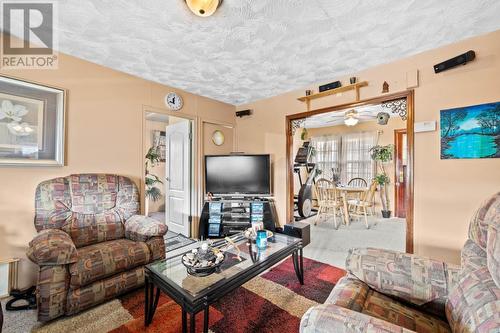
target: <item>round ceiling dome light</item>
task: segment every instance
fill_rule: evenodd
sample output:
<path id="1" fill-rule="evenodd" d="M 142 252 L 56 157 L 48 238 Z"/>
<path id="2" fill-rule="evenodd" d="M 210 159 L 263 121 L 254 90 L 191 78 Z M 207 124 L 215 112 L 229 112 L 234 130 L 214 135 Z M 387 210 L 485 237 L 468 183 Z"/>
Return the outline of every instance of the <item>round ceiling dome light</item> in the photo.
<path id="1" fill-rule="evenodd" d="M 210 16 L 215 13 L 215 12 L 221 4 L 223 0 L 185 0 L 187 5 L 192 12 L 197 16 L 206 17 Z"/>

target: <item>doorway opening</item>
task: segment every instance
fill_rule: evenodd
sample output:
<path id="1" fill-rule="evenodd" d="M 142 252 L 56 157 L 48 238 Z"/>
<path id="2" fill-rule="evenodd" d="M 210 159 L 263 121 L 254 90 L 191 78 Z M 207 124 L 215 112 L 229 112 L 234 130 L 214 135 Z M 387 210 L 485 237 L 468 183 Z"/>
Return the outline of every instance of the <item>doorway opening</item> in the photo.
<path id="1" fill-rule="evenodd" d="M 191 237 L 191 225 L 194 205 L 193 180 L 194 171 L 193 154 L 193 120 L 156 112 L 145 112 L 144 140 L 145 172 L 144 184 L 145 188 L 145 211 L 146 215 L 167 224 L 169 231 Z"/>
<path id="2" fill-rule="evenodd" d="M 371 246 L 413 253 L 413 130 L 414 126 L 413 91 L 398 93 L 347 104 L 290 115 L 286 118 L 287 134 L 287 189 L 288 195 L 287 222 L 300 221 L 311 224 L 311 238 L 316 237 L 317 249 L 310 247 L 312 258 L 342 267 L 349 248 Z M 299 205 L 309 199 L 310 207 L 306 210 Z"/>

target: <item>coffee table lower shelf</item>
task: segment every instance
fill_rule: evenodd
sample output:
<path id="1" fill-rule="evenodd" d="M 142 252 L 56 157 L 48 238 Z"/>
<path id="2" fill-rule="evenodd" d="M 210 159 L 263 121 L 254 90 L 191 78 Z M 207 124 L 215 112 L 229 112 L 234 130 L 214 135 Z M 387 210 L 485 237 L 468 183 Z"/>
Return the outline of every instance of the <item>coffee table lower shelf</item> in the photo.
<path id="1" fill-rule="evenodd" d="M 190 332 L 195 333 L 195 315 L 202 311 L 204 312 L 203 321 L 203 332 L 208 332 L 209 318 L 209 306 L 230 292 L 277 264 L 291 255 L 293 259 L 294 269 L 300 284 L 304 284 L 303 252 L 302 247 L 302 242 L 298 243 L 283 250 L 266 259 L 259 261 L 233 278 L 229 279 L 226 283 L 212 289 L 202 297 L 186 297 L 186 293 L 181 290 L 178 286 L 159 276 L 153 271 L 146 267 L 145 272 L 145 317 L 144 322 L 145 326 L 149 326 L 152 322 L 155 311 L 156 310 L 161 292 L 166 294 L 182 307 L 182 332 L 187 333 L 187 314 L 190 313 Z"/>

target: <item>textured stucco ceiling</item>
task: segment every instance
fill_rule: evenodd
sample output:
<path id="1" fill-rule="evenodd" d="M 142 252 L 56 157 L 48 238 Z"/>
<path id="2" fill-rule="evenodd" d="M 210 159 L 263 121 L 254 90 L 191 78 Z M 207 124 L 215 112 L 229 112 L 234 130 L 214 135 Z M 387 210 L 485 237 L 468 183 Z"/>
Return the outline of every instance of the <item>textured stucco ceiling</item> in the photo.
<path id="1" fill-rule="evenodd" d="M 61 51 L 93 62 L 194 93 L 237 105 L 272 96 L 318 82 L 329 82 L 341 75 L 350 74 L 375 65 L 391 61 L 469 37 L 500 29 L 500 1 L 496 0 L 392 0 L 388 1 L 336 0 L 225 0 L 213 17 L 201 18 L 190 13 L 182 0 L 66 0 L 59 2 L 59 47 Z"/>

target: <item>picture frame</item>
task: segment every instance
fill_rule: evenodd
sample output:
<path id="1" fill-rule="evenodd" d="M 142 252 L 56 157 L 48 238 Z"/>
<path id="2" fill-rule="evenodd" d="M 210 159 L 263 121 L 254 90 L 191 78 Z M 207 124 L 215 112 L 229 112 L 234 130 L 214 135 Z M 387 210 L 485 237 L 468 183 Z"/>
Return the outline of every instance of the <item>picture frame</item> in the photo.
<path id="1" fill-rule="evenodd" d="M 500 102 L 495 102 L 443 110 L 440 111 L 441 159 L 471 159 L 500 158 Z"/>
<path id="2" fill-rule="evenodd" d="M 63 89 L 8 76 L 0 75 L 0 166 L 65 166 L 65 131 L 67 92 Z"/>
<path id="3" fill-rule="evenodd" d="M 154 130 L 153 133 L 153 141 L 154 145 L 158 151 L 158 152 L 160 156 L 160 162 L 164 163 L 165 161 L 166 163 L 166 132 L 164 131 Z"/>

